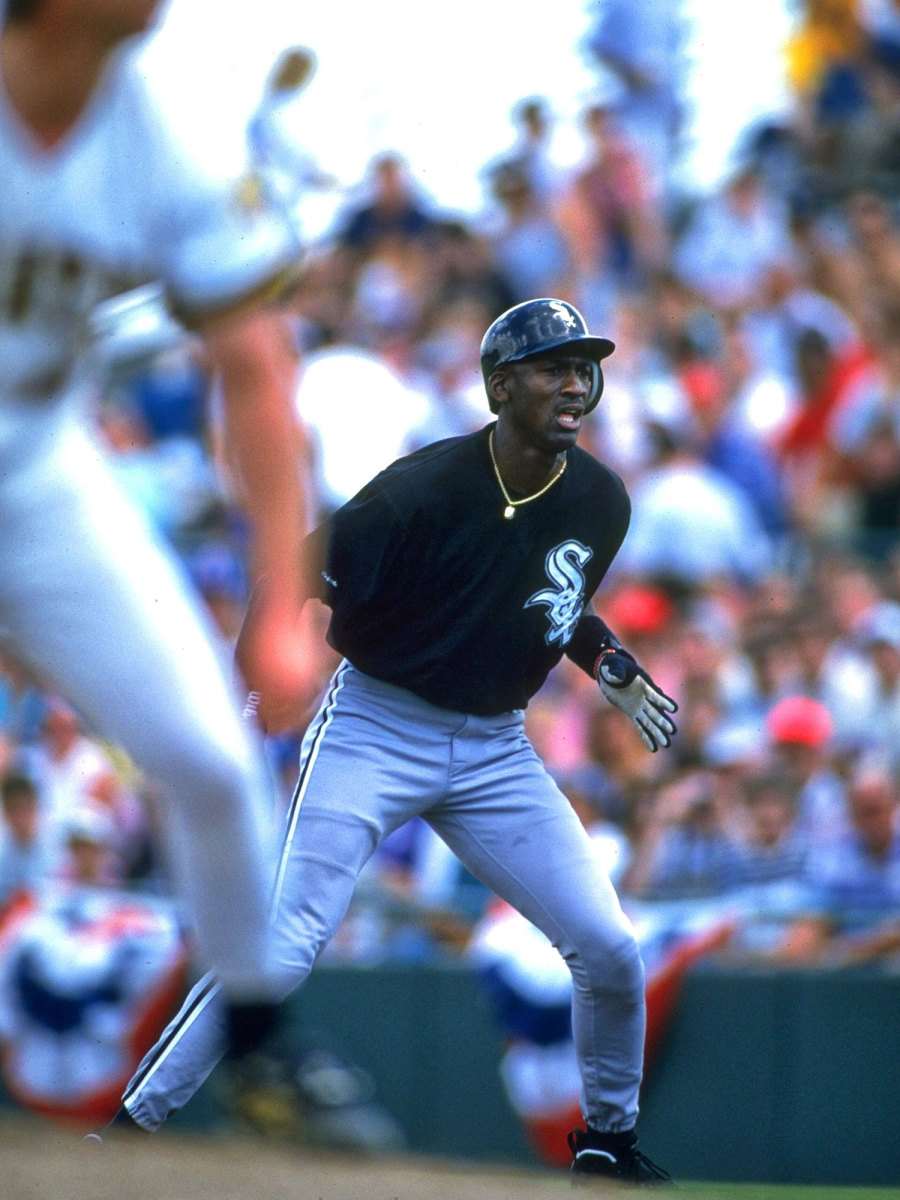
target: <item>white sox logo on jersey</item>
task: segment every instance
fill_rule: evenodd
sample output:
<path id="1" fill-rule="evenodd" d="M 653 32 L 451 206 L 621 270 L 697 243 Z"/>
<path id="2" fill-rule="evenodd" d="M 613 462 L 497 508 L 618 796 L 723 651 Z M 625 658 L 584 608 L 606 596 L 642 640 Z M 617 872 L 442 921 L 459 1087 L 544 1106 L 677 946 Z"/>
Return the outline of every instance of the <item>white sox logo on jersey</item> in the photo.
<path id="1" fill-rule="evenodd" d="M 571 638 L 582 613 L 584 602 L 585 577 L 582 569 L 592 556 L 592 551 L 578 541 L 572 540 L 561 544 L 549 552 L 545 560 L 545 573 L 553 586 L 535 593 L 525 602 L 525 608 L 546 604 L 549 627 L 544 639 L 549 646 L 555 643 L 565 646 Z"/>

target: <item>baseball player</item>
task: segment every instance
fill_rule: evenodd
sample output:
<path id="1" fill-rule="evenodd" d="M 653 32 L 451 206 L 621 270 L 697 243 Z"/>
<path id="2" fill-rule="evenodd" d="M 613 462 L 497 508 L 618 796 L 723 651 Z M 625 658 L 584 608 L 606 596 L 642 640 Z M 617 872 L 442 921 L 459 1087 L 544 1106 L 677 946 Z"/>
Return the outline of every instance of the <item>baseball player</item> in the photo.
<path id="1" fill-rule="evenodd" d="M 227 189 L 207 184 L 166 130 L 125 44 L 150 28 L 158 0 L 0 0 L 0 555 L 0 624 L 24 658 L 109 738 L 122 746 L 169 795 L 170 860 L 195 926 L 201 956 L 214 966 L 228 996 L 232 1048 L 237 1055 L 275 1018 L 268 932 L 273 862 L 271 784 L 256 739 L 248 734 L 233 685 L 230 658 L 170 556 L 120 494 L 90 432 L 88 329 L 95 304 L 132 286 L 159 279 L 182 320 L 201 333 L 222 386 L 227 440 L 255 537 L 255 566 L 271 583 L 259 637 L 245 662 L 249 685 L 298 702 L 313 686 L 302 627 L 298 626 L 303 506 L 291 405 L 291 356 L 280 318 L 260 308 L 260 299 L 282 286 L 297 259 L 293 239 L 279 221 L 241 210 Z"/>
<path id="2" fill-rule="evenodd" d="M 635 1131 L 644 1035 L 644 973 L 634 934 L 580 821 L 539 760 L 523 731 L 523 709 L 564 653 L 596 679 L 604 695 L 632 718 L 650 751 L 671 744 L 675 706 L 587 606 L 623 541 L 631 510 L 621 479 L 576 445 L 583 418 L 597 405 L 603 385 L 601 361 L 614 350 L 611 341 L 589 335 L 579 311 L 557 298 L 520 303 L 491 324 L 482 343 L 482 368 L 494 423 L 473 434 L 440 441 L 399 460 L 381 472 L 310 537 L 310 560 L 324 563 L 315 593 L 332 608 L 328 640 L 344 658 L 308 731 L 276 881 L 274 922 L 278 959 L 289 988 L 302 983 L 346 913 L 358 873 L 383 838 L 416 814 L 426 819 L 472 873 L 540 928 L 564 956 L 574 980 L 573 1018 L 587 1128 L 570 1136 L 576 1177 L 611 1177 L 639 1184 L 667 1182 L 668 1176 L 636 1149 Z M 126 1088 L 123 1107 L 142 1128 L 153 1130 L 197 1089 L 222 1051 L 214 983 L 202 980 Z M 242 636 L 251 634 L 255 618 L 251 602 Z"/>

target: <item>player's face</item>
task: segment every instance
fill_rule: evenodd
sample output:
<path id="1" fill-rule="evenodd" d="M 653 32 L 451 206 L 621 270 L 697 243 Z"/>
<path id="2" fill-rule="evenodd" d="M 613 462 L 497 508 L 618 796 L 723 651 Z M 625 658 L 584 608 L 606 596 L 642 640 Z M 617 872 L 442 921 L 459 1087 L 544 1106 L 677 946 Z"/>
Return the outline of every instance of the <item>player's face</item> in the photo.
<path id="1" fill-rule="evenodd" d="M 513 424 L 529 442 L 546 453 L 555 455 L 576 444 L 593 382 L 595 369 L 590 360 L 560 353 L 540 357 L 513 364 L 505 369 L 506 383 L 500 409 L 501 418 Z"/>

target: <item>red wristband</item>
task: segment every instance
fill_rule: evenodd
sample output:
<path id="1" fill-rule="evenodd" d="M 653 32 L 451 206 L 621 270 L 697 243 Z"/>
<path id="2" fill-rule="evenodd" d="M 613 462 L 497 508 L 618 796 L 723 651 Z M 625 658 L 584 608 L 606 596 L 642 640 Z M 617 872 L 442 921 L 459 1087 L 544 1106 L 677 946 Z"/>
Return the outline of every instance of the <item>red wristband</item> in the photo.
<path id="1" fill-rule="evenodd" d="M 593 664 L 593 674 L 595 678 L 599 676 L 599 669 L 602 659 L 609 654 L 616 653 L 616 648 L 612 646 L 607 646 L 599 653 Z"/>

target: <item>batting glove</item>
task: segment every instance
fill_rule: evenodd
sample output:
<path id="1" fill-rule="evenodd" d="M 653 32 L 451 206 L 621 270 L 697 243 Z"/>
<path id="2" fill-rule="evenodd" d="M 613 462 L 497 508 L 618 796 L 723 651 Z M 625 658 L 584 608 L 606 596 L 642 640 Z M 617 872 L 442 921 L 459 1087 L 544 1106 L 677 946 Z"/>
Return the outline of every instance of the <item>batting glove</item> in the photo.
<path id="1" fill-rule="evenodd" d="M 677 712 L 678 704 L 660 690 L 647 673 L 638 664 L 631 654 L 620 647 L 609 647 L 600 654 L 595 663 L 594 670 L 601 690 L 606 699 L 632 719 L 637 726 L 644 744 L 654 753 L 662 746 L 669 747 L 677 728 L 673 720 L 666 714 Z"/>

